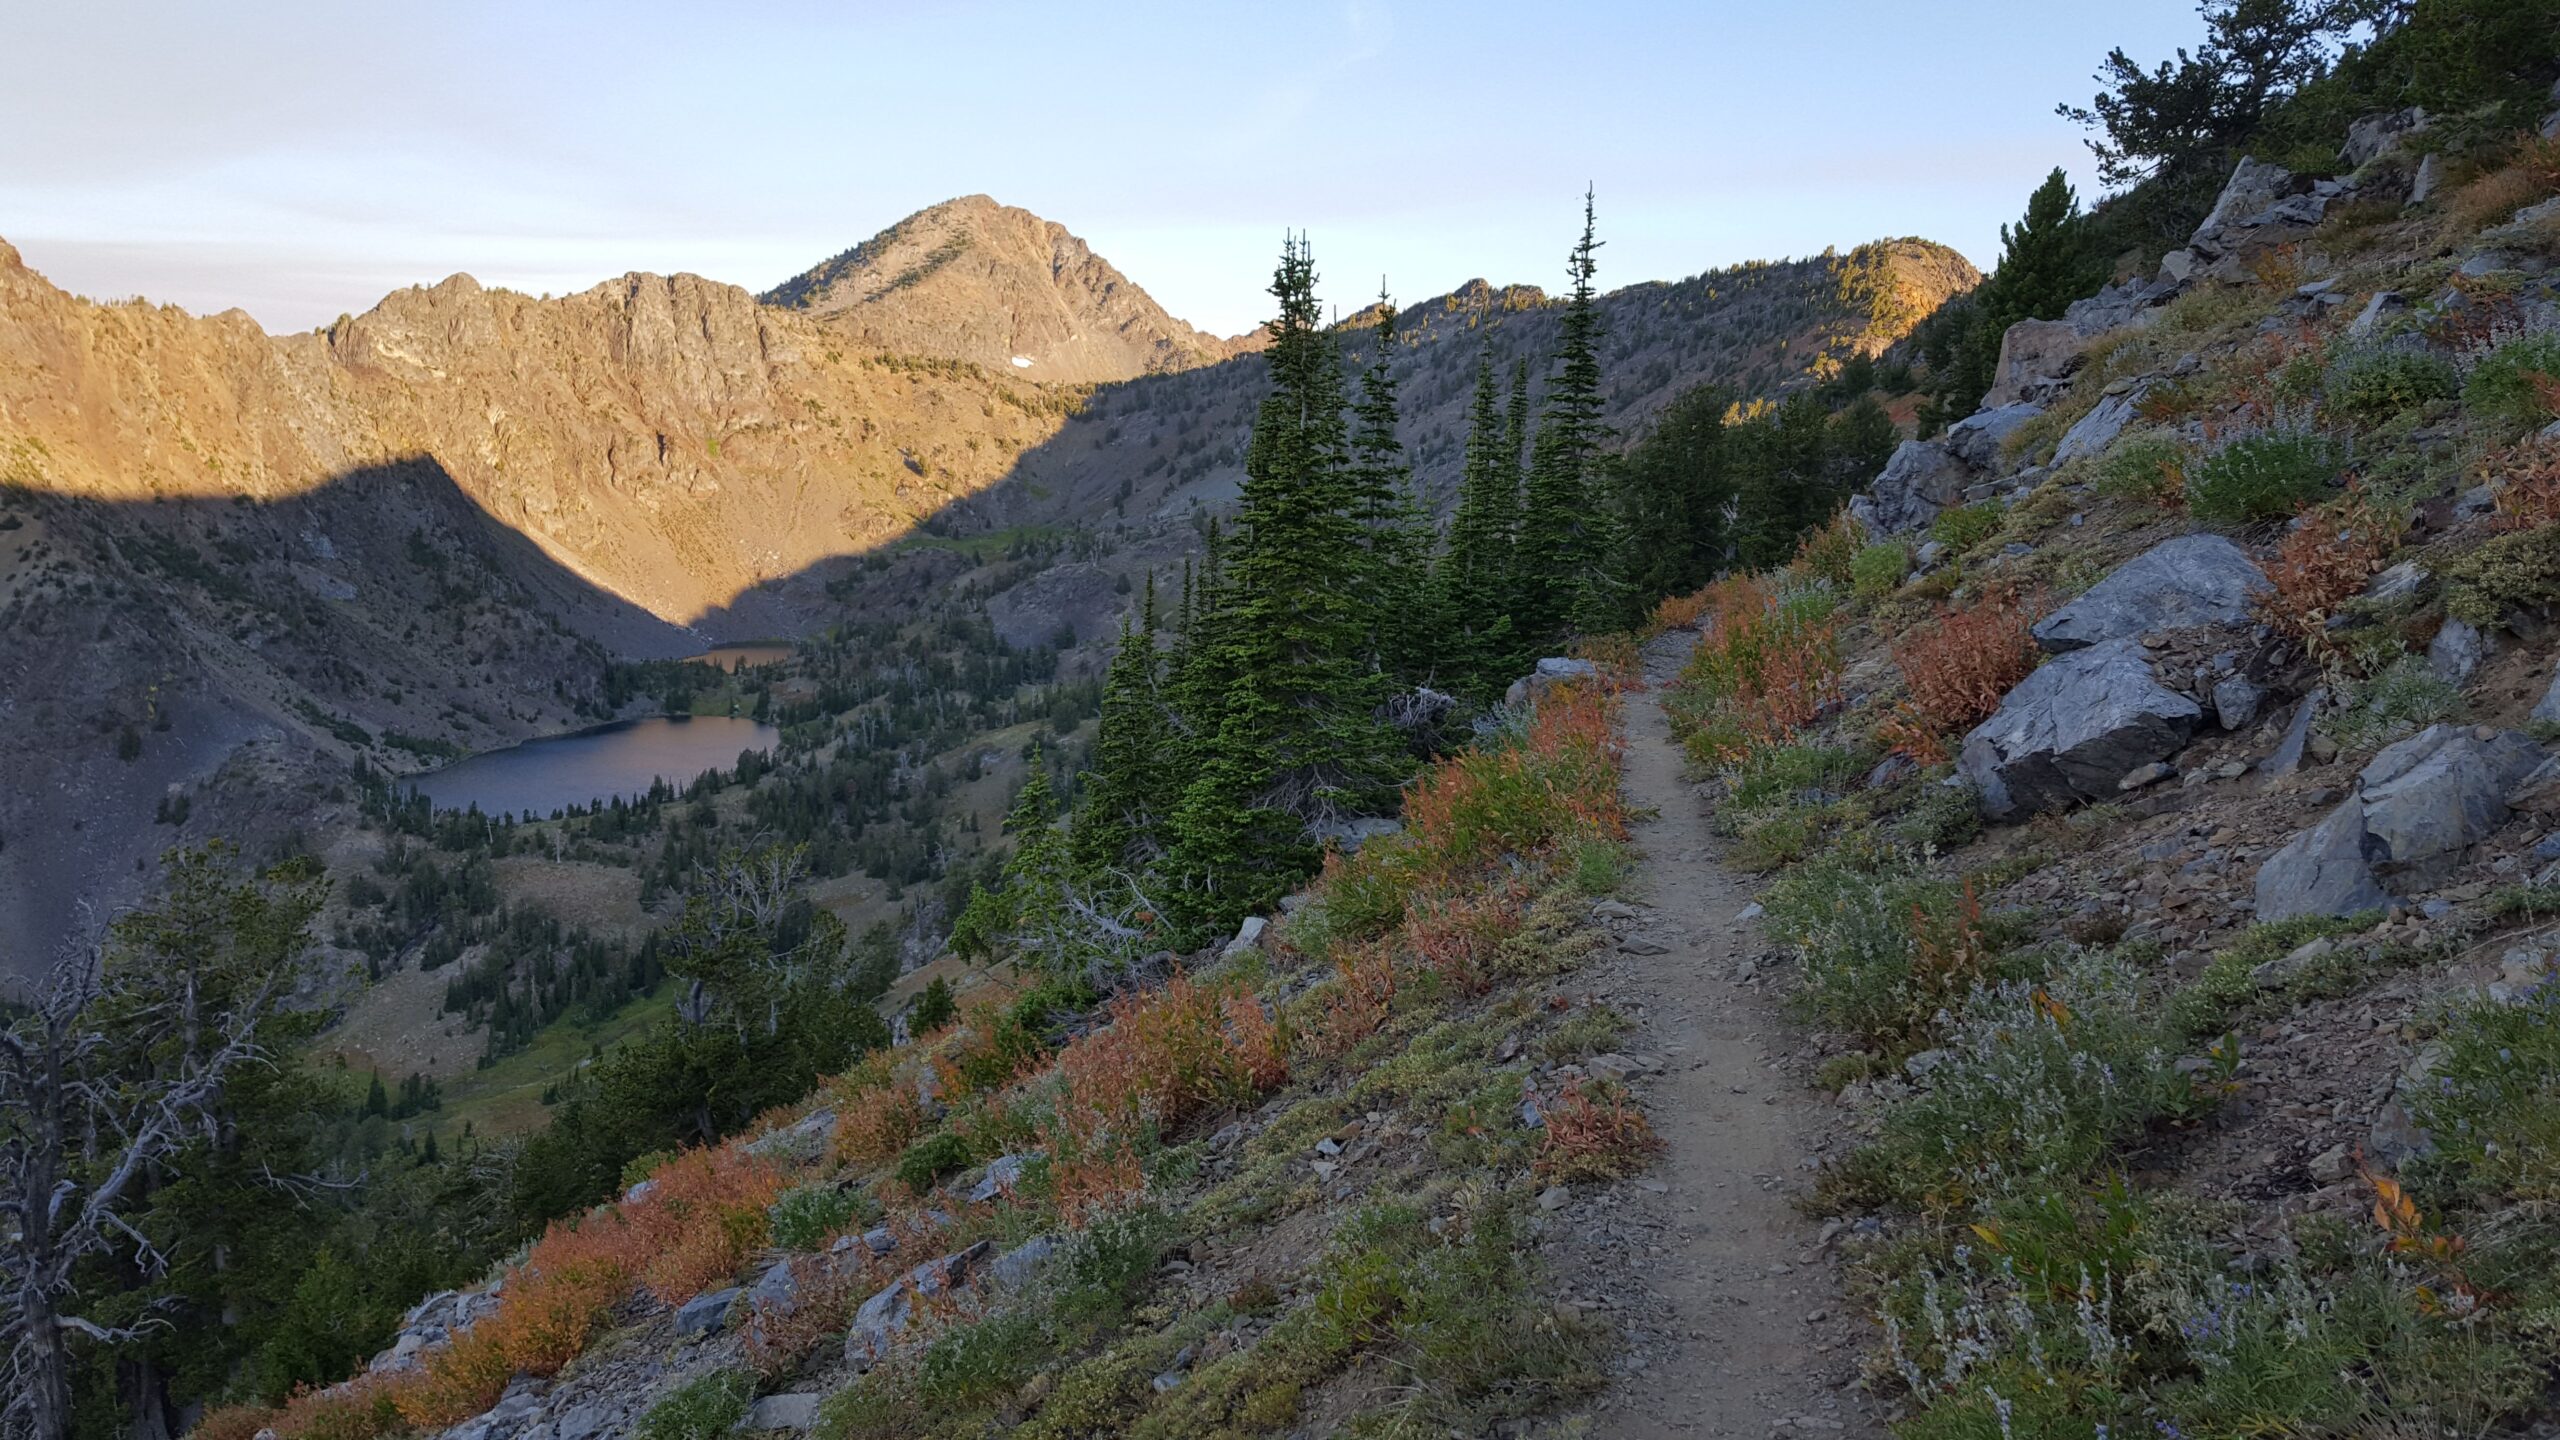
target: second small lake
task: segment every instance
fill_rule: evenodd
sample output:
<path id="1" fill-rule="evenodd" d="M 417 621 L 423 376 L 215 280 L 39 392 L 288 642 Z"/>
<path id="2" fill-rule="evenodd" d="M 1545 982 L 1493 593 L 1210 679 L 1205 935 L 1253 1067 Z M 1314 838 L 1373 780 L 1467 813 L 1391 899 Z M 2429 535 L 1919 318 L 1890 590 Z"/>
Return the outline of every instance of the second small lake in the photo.
<path id="1" fill-rule="evenodd" d="M 780 737 L 775 727 L 748 719 L 704 716 L 687 718 L 655 717 L 623 721 L 472 756 L 404 781 L 440 810 L 461 810 L 476 805 L 484 814 L 547 818 L 557 809 L 644 795 L 658 778 L 680 788 L 707 770 L 733 768 L 741 751 L 771 749 Z"/>

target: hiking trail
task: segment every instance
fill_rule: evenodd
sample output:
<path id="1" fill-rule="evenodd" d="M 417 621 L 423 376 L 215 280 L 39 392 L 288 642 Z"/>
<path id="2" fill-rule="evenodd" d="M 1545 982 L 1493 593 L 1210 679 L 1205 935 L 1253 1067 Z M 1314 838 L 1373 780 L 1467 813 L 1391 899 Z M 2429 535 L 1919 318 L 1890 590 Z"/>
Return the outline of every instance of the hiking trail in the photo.
<path id="1" fill-rule="evenodd" d="M 1639 860 L 1621 895 L 1638 913 L 1617 921 L 1618 950 L 1587 974 L 1595 997 L 1637 1021 L 1621 1047 L 1647 1067 L 1634 1081 L 1665 1147 L 1653 1167 L 1635 1179 L 1573 1204 L 1564 1219 L 1587 1227 L 1568 1247 L 1565 1278 L 1584 1295 L 1622 1286 L 1611 1315 L 1629 1344 L 1611 1384 L 1590 1411 L 1595 1434 L 1626 1437 L 1815 1435 L 1882 1436 L 1871 1397 L 1853 1387 L 1867 1326 L 1843 1301 L 1835 1260 L 1820 1225 L 1797 1208 L 1837 1122 L 1837 1110 L 1809 1080 L 1810 1064 L 1765 980 L 1758 923 L 1739 917 L 1752 902 L 1751 886 L 1721 865 L 1704 798 L 1683 775 L 1684 755 L 1671 734 L 1657 692 L 1677 671 L 1697 637 L 1677 630 L 1645 648 L 1645 688 L 1623 695 L 1624 790 Z"/>

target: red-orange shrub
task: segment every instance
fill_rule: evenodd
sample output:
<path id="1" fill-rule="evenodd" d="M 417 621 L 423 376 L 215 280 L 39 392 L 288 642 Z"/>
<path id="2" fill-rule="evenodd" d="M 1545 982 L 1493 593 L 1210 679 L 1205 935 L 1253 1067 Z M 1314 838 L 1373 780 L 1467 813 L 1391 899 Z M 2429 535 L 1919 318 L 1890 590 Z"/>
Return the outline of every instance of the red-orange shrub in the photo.
<path id="1" fill-rule="evenodd" d="M 1561 1092 L 1541 1106 L 1545 1126 L 1533 1169 L 1542 1177 L 1560 1180 L 1615 1179 L 1638 1173 L 1662 1143 L 1640 1111 L 1617 1086 L 1600 1087 L 1598 1098 L 1578 1079 L 1567 1081 Z"/>
<path id="2" fill-rule="evenodd" d="M 1985 595 L 1968 608 L 1948 607 L 1932 622 L 1916 628 L 1893 645 L 1893 655 L 1919 717 L 1943 732 L 1968 727 L 1994 713 L 2005 694 L 2034 669 L 2038 651 L 2031 629 L 2042 609 L 2041 604 L 2004 588 Z"/>
<path id="3" fill-rule="evenodd" d="M 2490 455 L 2480 468 L 2490 477 L 2504 482 L 2495 499 L 2495 527 L 2506 532 L 2539 528 L 2560 520 L 2560 442 L 2537 437 Z M 2554 413 L 2560 413 L 2560 392 L 2552 395 Z"/>
<path id="4" fill-rule="evenodd" d="M 924 1132 L 928 1122 L 913 1084 L 892 1078 L 873 1088 L 855 1093 L 840 1103 L 840 1116 L 835 1135 L 836 1152 L 847 1161 L 860 1164 L 880 1163 L 895 1157 Z"/>
<path id="5" fill-rule="evenodd" d="M 1251 994 L 1197 983 L 1178 971 L 1163 988 L 1149 993 L 1124 995 L 1109 1006 L 1110 1023 L 1067 1046 L 1056 1062 L 1059 1089 L 1051 1121 L 1043 1133 L 1056 1201 L 1071 1218 L 1134 1193 L 1144 1185 L 1138 1149 L 1200 1115 L 1245 1104 L 1287 1078 L 1286 1058 L 1275 1028 Z"/>
<path id="6" fill-rule="evenodd" d="M 283 1419 L 285 1412 L 275 1407 L 253 1404 L 218 1406 L 208 1410 L 189 1433 L 190 1440 L 254 1440 L 259 1432 L 273 1428 Z"/>
<path id="7" fill-rule="evenodd" d="M 2317 643 L 2326 633 L 2326 622 L 2340 604 L 2361 592 L 2396 542 L 2401 527 L 2399 521 L 2351 487 L 2342 499 L 2305 511 L 2303 524 L 2285 534 L 2265 569 L 2271 588 L 2258 604 L 2271 626 L 2307 643 Z"/>

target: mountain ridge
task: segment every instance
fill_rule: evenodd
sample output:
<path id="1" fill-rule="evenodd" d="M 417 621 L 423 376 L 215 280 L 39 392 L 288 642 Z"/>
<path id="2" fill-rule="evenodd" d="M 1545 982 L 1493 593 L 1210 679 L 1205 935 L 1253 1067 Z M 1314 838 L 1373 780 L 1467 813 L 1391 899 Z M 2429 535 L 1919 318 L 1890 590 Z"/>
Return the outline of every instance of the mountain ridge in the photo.
<path id="1" fill-rule="evenodd" d="M 1032 378 L 1070 383 L 1108 382 L 1152 372 L 1216 363 L 1238 352 L 1236 342 L 1220 340 L 1169 314 L 1145 291 L 1063 225 L 978 193 L 929 206 L 758 296 L 760 303 L 819 317 L 841 332 L 888 349 L 1023 371 Z"/>

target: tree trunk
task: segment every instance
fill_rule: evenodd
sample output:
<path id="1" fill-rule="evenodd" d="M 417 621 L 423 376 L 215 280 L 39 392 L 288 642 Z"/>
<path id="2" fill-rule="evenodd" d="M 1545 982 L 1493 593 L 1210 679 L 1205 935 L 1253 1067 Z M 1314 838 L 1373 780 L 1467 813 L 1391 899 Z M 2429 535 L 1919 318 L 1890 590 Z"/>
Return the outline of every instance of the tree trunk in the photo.
<path id="1" fill-rule="evenodd" d="M 18 1296 L 20 1322 L 24 1327 L 24 1367 L 22 1378 L 29 1388 L 25 1397 L 31 1422 L 30 1440 L 69 1440 L 72 1434 L 71 1361 L 67 1344 L 52 1297 L 39 1286 L 26 1286 Z"/>
<path id="2" fill-rule="evenodd" d="M 166 1376 L 149 1353 L 145 1353 L 118 1361 L 118 1383 L 129 1419 L 126 1433 L 130 1440 L 175 1440 L 179 1429 L 173 1416 Z"/>

